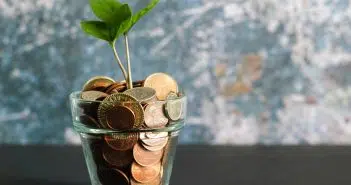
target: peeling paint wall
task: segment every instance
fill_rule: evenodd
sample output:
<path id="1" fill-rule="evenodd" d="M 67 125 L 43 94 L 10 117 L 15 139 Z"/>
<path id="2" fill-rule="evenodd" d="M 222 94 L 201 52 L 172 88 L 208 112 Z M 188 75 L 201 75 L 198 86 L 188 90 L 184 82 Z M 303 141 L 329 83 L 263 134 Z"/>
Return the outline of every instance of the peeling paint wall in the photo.
<path id="1" fill-rule="evenodd" d="M 142 20 L 130 34 L 131 55 L 135 79 L 141 79 L 154 72 L 167 72 L 174 76 L 187 92 L 189 102 L 187 125 L 181 136 L 181 143 L 238 144 L 319 144 L 323 143 L 338 144 L 351 144 L 350 110 L 351 85 L 351 6 L 348 0 L 244 0 L 163 0 L 151 14 Z M 113 59 L 112 53 L 106 44 L 84 35 L 79 28 L 79 20 L 93 17 L 85 0 L 0 0 L 0 143 L 47 143 L 58 144 L 79 142 L 71 127 L 68 97 L 69 93 L 80 88 L 87 79 L 96 75 L 107 75 L 118 79 L 122 78 Z M 130 1 L 135 9 L 145 6 L 145 1 Z"/>

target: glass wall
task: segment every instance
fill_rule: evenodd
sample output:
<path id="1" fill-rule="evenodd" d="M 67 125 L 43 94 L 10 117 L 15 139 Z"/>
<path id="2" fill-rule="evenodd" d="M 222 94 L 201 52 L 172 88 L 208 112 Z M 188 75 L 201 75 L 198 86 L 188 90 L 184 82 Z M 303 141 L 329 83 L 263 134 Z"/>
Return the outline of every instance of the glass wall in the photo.
<path id="1" fill-rule="evenodd" d="M 221 0 L 162 0 L 155 10 L 141 21 L 130 33 L 131 57 L 135 79 L 142 79 L 154 72 L 166 72 L 172 75 L 185 90 L 188 96 L 188 116 L 187 125 L 180 138 L 182 144 L 196 143 L 245 145 L 260 144 L 351 144 L 350 106 L 351 86 L 351 6 L 348 0 L 294 0 L 247 0 L 243 1 Z M 0 0 L 0 143 L 31 144 L 43 143 L 52 144 L 77 143 L 79 140 L 72 129 L 68 97 L 70 93 L 81 89 L 84 82 L 92 76 L 104 75 L 119 79 L 123 79 L 108 44 L 84 35 L 79 26 L 81 20 L 93 17 L 86 0 Z M 145 6 L 147 1 L 133 0 L 134 10 Z"/>

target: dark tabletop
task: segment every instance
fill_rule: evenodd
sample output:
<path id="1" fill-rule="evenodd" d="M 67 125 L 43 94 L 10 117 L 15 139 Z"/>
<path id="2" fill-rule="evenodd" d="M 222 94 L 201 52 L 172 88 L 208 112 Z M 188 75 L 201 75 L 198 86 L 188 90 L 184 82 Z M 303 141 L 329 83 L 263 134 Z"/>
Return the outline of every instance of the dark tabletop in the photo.
<path id="1" fill-rule="evenodd" d="M 199 146 L 179 146 L 177 153 L 171 185 L 345 185 L 351 184 L 351 147 L 336 146 L 304 147 L 264 147 L 260 146 L 250 147 L 229 147 Z M 88 176 L 81 148 L 69 146 L 0 146 L 0 185 L 88 185 L 89 183 Z"/>

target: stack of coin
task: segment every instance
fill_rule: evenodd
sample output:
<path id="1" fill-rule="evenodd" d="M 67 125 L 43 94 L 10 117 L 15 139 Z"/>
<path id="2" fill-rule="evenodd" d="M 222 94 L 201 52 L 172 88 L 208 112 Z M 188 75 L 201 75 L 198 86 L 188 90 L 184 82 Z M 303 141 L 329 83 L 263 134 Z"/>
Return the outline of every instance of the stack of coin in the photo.
<path id="1" fill-rule="evenodd" d="M 183 103 L 179 97 L 178 86 L 175 80 L 167 74 L 161 73 L 156 73 L 151 75 L 144 80 L 133 82 L 133 88 L 128 90 L 126 82 L 117 82 L 108 77 L 100 76 L 90 79 L 84 86 L 81 95 L 82 102 L 80 106 L 83 112 L 80 118 L 80 122 L 89 128 L 114 130 L 116 133 L 102 135 L 102 144 L 96 145 L 94 143 L 89 147 L 94 148 L 93 154 L 97 168 L 98 177 L 101 184 L 118 184 L 135 185 L 139 184 L 152 185 L 160 185 L 163 173 L 163 166 L 168 154 L 170 138 L 168 132 L 150 132 L 150 130 L 166 127 L 166 126 L 184 118 Z"/>

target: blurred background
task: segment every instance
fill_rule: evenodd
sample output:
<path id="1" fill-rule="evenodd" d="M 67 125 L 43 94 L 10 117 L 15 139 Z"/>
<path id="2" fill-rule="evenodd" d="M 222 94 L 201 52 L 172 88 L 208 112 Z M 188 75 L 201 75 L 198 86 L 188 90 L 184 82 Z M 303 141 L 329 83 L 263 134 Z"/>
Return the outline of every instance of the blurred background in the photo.
<path id="1" fill-rule="evenodd" d="M 165 72 L 171 74 L 188 93 L 188 115 L 187 124 L 179 139 L 184 145 L 197 143 L 245 145 L 264 144 L 281 144 L 285 145 L 298 144 L 351 144 L 351 85 L 351 3 L 347 0 L 191 0 L 162 0 L 153 12 L 139 22 L 130 34 L 131 56 L 135 79 L 142 79 L 154 72 Z M 106 43 L 84 35 L 79 26 L 79 22 L 84 19 L 93 18 L 87 0 L 0 0 L 0 143 L 21 144 L 78 144 L 79 139 L 72 129 L 71 117 L 68 97 L 71 92 L 80 90 L 85 81 L 95 75 L 107 75 L 119 80 L 123 78 L 113 58 L 112 52 Z M 131 0 L 135 10 L 147 5 L 147 1 Z"/>

